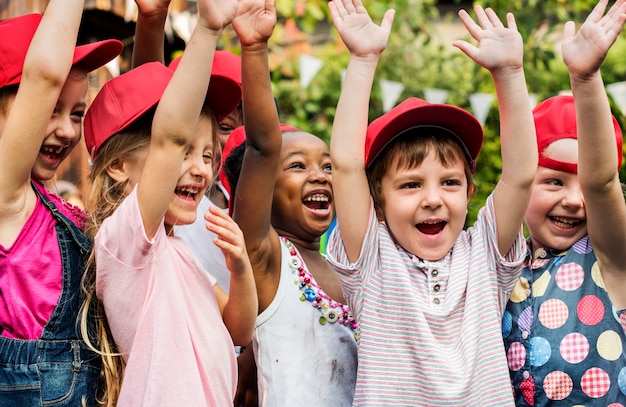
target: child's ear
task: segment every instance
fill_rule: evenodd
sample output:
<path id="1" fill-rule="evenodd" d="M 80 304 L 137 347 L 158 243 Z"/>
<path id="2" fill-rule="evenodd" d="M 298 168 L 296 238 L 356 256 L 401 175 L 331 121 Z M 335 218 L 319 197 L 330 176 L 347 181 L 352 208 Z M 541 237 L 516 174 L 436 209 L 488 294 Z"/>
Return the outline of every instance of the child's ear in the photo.
<path id="1" fill-rule="evenodd" d="M 129 180 L 129 167 L 128 163 L 124 160 L 119 158 L 116 158 L 109 163 L 106 168 L 106 172 L 111 178 L 120 183 L 125 182 Z"/>
<path id="2" fill-rule="evenodd" d="M 472 197 L 475 191 L 475 185 L 473 183 L 468 186 L 468 200 Z"/>

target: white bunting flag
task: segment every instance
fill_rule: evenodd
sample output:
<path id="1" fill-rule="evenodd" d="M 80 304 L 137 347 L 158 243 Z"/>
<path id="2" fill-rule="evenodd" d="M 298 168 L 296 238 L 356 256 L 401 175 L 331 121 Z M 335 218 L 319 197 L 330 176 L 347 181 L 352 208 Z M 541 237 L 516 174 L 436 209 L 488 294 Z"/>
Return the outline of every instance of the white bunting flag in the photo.
<path id="1" fill-rule="evenodd" d="M 300 55 L 300 84 L 301 88 L 307 88 L 312 80 L 321 68 L 323 65 L 323 61 L 320 59 L 310 55 Z"/>
<path id="2" fill-rule="evenodd" d="M 384 80 L 380 80 L 380 84 L 382 97 L 383 111 L 386 112 L 390 111 L 395 105 L 405 88 L 403 84 L 398 82 L 386 80 L 382 79 Z"/>
<path id="3" fill-rule="evenodd" d="M 606 85 L 607 91 L 613 100 L 617 105 L 622 113 L 622 114 L 626 114 L 626 82 L 617 82 L 610 84 Z"/>
<path id="4" fill-rule="evenodd" d="M 431 103 L 438 104 L 442 104 L 446 102 L 448 95 L 448 91 L 443 89 L 429 88 L 424 89 L 424 94 L 425 100 Z"/>
<path id="5" fill-rule="evenodd" d="M 494 99 L 494 95 L 486 93 L 478 93 L 470 95 L 469 99 L 472 110 L 475 116 L 482 125 L 484 125 Z"/>
<path id="6" fill-rule="evenodd" d="M 538 103 L 538 95 L 534 93 L 530 93 L 529 96 L 529 101 L 531 109 L 535 109 L 533 108 L 536 107 Z"/>
<path id="7" fill-rule="evenodd" d="M 105 64 L 105 67 L 114 78 L 120 75 L 120 65 L 119 56 Z"/>

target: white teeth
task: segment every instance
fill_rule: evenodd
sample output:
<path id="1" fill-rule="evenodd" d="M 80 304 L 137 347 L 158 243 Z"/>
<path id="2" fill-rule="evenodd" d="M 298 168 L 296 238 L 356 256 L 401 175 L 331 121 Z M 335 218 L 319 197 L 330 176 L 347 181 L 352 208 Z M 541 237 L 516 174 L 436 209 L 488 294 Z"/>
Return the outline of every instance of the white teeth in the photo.
<path id="1" fill-rule="evenodd" d="M 59 154 L 62 152 L 63 148 L 63 147 L 54 148 L 50 147 L 44 146 L 41 149 L 45 152 L 55 154 Z"/>
<path id="2" fill-rule="evenodd" d="M 323 194 L 316 194 L 305 198 L 305 201 L 327 202 L 329 201 L 329 197 Z"/>

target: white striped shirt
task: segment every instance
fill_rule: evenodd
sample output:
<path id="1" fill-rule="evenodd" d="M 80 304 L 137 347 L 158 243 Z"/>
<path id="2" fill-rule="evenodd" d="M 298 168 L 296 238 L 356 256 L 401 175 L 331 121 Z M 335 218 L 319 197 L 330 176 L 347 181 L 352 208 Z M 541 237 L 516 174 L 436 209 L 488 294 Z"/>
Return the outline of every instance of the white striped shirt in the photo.
<path id="1" fill-rule="evenodd" d="M 356 263 L 349 265 L 338 226 L 332 234 L 328 246 L 328 258 L 339 274 L 346 297 L 360 328 L 357 381 L 354 406 L 513 406 L 513 397 L 501 334 L 501 318 L 505 303 L 518 278 L 526 248 L 522 228 L 506 258 L 499 255 L 492 196 L 490 196 L 473 227 L 461 232 L 454 245 L 445 257 L 437 261 L 422 261 L 395 243 L 384 223 L 378 222 L 371 204 L 369 221 L 360 257 Z"/>

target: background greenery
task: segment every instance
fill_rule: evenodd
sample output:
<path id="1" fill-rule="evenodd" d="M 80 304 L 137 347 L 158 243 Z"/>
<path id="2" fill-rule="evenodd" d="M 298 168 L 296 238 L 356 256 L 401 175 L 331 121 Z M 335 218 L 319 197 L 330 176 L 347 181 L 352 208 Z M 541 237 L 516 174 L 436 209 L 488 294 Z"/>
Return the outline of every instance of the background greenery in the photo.
<path id="1" fill-rule="evenodd" d="M 446 103 L 454 104 L 471 111 L 468 95 L 480 92 L 495 93 L 489 73 L 450 45 L 455 35 L 467 36 L 464 29 L 453 28 L 461 22 L 456 13 L 460 8 L 470 9 L 473 4 L 453 0 L 439 4 L 434 0 L 362 0 L 374 21 L 379 22 L 387 8 L 395 8 L 396 15 L 388 47 L 381 58 L 370 104 L 370 121 L 384 113 L 378 80 L 385 79 L 404 83 L 405 89 L 398 102 L 412 96 L 424 98 L 423 90 L 427 88 L 440 88 L 450 91 Z M 278 103 L 282 121 L 310 132 L 328 142 L 341 84 L 341 71 L 347 66 L 348 54 L 332 25 L 328 12 L 327 0 L 276 0 L 280 18 L 270 45 L 273 90 Z M 513 12 L 525 43 L 525 68 L 529 92 L 537 94 L 539 101 L 570 88 L 567 72 L 560 56 L 559 41 L 563 21 L 574 20 L 579 26 L 597 2 L 586 0 L 485 0 L 480 4 L 493 8 L 503 20 L 506 12 Z M 468 224 L 472 223 L 478 210 L 497 182 L 501 167 L 498 132 L 499 122 L 497 107 L 495 102 L 484 126 L 485 140 L 477 165 L 475 179 L 477 190 L 470 204 Z M 623 62 L 626 54 L 626 42 L 622 36 L 610 51 L 602 69 L 605 84 L 626 80 L 626 66 Z M 299 88 L 299 57 L 303 52 L 324 60 L 324 65 L 306 89 Z M 613 102 L 613 110 L 620 123 L 624 124 L 624 117 Z M 235 36 L 231 33 L 227 43 L 236 52 Z"/>

